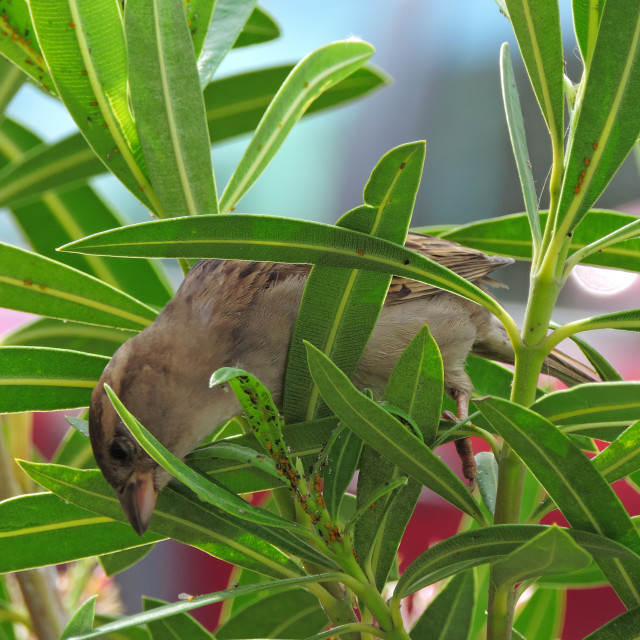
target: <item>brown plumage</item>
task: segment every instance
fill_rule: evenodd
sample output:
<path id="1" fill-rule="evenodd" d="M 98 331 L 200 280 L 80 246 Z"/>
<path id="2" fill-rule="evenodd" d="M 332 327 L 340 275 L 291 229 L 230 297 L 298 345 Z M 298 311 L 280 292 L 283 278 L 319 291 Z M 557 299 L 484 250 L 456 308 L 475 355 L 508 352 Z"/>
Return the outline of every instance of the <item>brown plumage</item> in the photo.
<path id="1" fill-rule="evenodd" d="M 215 260 L 202 260 L 190 271 L 177 292 L 152 325 L 123 345 L 113 356 L 94 391 L 90 409 L 90 434 L 95 457 L 107 480 L 112 484 L 135 531 L 143 533 L 152 515 L 157 493 L 170 478 L 133 440 L 112 407 L 102 386 L 107 382 L 131 412 L 173 453 L 182 458 L 217 426 L 240 411 L 234 396 L 218 387 L 210 389 L 208 383 L 211 373 L 222 366 L 241 367 L 253 373 L 269 387 L 278 406 L 281 402 L 283 378 L 288 348 L 301 296 L 311 266 L 269 263 Z M 381 396 L 394 364 L 405 347 L 426 322 L 442 353 L 446 392 L 457 401 L 458 417 L 466 417 L 473 386 L 463 367 L 469 352 L 505 362 L 513 362 L 513 353 L 504 329 L 488 311 L 472 302 L 426 284 L 394 276 L 385 304 L 354 378 L 355 383 Z M 483 288 L 496 283 L 487 276 L 496 269 L 513 261 L 509 258 L 493 257 L 439 238 L 410 234 L 406 245 L 441 263 Z M 592 380 L 573 360 L 561 355 L 547 361 L 549 372 L 572 384 Z M 468 449 L 465 476 L 473 476 L 471 453 Z"/>

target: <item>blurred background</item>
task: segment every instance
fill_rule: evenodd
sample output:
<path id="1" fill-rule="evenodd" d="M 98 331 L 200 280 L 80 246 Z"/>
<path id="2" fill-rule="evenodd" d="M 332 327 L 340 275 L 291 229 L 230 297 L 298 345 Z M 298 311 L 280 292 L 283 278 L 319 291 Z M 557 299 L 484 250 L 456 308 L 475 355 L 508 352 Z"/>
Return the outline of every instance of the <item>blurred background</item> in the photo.
<path id="1" fill-rule="evenodd" d="M 390 75 L 390 85 L 355 103 L 307 118 L 297 125 L 263 176 L 238 206 L 238 211 L 298 217 L 332 223 L 346 211 L 362 203 L 363 186 L 378 159 L 393 146 L 419 139 L 427 139 L 427 161 L 413 221 L 414 226 L 455 224 L 522 211 L 523 202 L 504 118 L 498 63 L 499 46 L 505 41 L 510 42 L 525 119 L 530 154 L 538 193 L 543 193 L 551 156 L 548 136 L 517 51 L 510 24 L 492 1 L 474 2 L 467 0 L 341 0 L 310 1 L 264 0 L 259 3 L 281 26 L 281 37 L 272 42 L 231 52 L 219 70 L 217 77 L 278 64 L 294 62 L 316 48 L 334 40 L 355 36 L 374 44 L 377 52 L 371 62 Z M 224 588 L 229 576 L 225 566 L 204 560 L 198 551 L 164 542 L 139 564 L 119 577 L 123 597 L 131 613 L 139 609 L 139 593 L 173 601 L 182 592 L 197 594 Z M 562 294 L 556 319 L 562 321 L 612 310 L 639 306 L 640 282 L 626 273 L 599 270 L 581 282 L 573 278 Z M 32 86 L 24 86 L 11 104 L 7 115 L 32 128 L 49 143 L 77 130 L 61 105 Z M 402 550 L 405 563 L 429 544 L 456 531 L 457 514 L 431 495 L 424 495 Z M 614 595 L 599 589 L 591 594 L 569 595 L 569 606 L 580 614 L 570 615 L 563 639 L 581 638 L 621 608 Z M 627 379 L 639 379 L 640 338 L 637 334 L 595 332 L 585 337 L 606 354 Z M 640 213 L 640 179 L 634 159 L 630 158 L 602 197 L 599 206 Z M 148 212 L 110 175 L 91 180 L 101 196 L 133 221 L 148 220 Z M 528 264 L 517 264 L 497 274 L 510 288 L 499 295 L 516 319 L 522 318 Z M 244 136 L 212 149 L 219 193 L 242 154 L 249 138 Z M 577 83 L 582 71 L 573 35 L 569 0 L 560 0 L 567 75 Z M 0 241 L 25 246 L 7 211 L 0 210 Z M 0 310 L 0 335 L 30 318 L 26 315 Z M 67 423 L 55 428 L 48 424 L 40 430 L 41 444 L 46 453 Z M 205 612 L 198 615 L 210 627 L 217 613 Z M 177 284 L 181 273 L 172 271 Z"/>

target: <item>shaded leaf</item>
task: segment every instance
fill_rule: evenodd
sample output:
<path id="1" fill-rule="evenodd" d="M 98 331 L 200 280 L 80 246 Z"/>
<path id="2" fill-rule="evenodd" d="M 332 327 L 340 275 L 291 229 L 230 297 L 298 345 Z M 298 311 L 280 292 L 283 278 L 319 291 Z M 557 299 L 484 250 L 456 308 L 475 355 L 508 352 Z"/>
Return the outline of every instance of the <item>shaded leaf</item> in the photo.
<path id="1" fill-rule="evenodd" d="M 67 640 L 79 634 L 90 632 L 93 628 L 96 601 L 98 596 L 94 595 L 84 602 L 74 613 L 60 636 L 60 640 Z"/>

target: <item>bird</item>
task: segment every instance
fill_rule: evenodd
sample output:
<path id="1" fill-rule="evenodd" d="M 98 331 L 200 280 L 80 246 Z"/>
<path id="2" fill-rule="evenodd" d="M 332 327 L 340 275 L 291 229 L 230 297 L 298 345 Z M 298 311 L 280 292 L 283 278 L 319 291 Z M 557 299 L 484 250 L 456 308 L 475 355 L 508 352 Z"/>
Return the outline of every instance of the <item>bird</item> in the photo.
<path id="1" fill-rule="evenodd" d="M 187 274 L 176 292 L 151 325 L 122 345 L 112 356 L 92 394 L 89 412 L 90 440 L 97 464 L 116 493 L 133 530 L 143 536 L 153 513 L 157 496 L 169 480 L 171 475 L 150 458 L 127 430 L 109 400 L 103 385 L 108 384 L 127 408 L 167 449 L 181 459 L 222 423 L 241 412 L 235 396 L 220 387 L 209 388 L 210 374 L 222 367 L 239 367 L 252 373 L 270 389 L 277 407 L 281 407 L 285 366 L 298 308 L 311 265 L 212 259 L 202 259 Z M 464 369 L 469 353 L 507 363 L 515 361 L 508 335 L 498 320 L 485 308 L 469 300 L 421 282 L 394 275 L 376 325 L 352 381 L 357 387 L 370 389 L 375 397 L 381 398 L 396 360 L 425 323 L 439 347 L 443 363 L 445 392 L 456 401 L 458 419 L 466 419 L 474 385 Z M 514 262 L 511 258 L 490 255 L 442 238 L 410 232 L 405 246 L 443 265 L 485 290 L 502 285 L 489 276 L 494 270 Z M 546 357 L 546 371 L 570 385 L 594 381 L 587 367 L 558 351 Z M 473 484 L 475 469 L 469 440 L 457 440 L 465 474 Z"/>

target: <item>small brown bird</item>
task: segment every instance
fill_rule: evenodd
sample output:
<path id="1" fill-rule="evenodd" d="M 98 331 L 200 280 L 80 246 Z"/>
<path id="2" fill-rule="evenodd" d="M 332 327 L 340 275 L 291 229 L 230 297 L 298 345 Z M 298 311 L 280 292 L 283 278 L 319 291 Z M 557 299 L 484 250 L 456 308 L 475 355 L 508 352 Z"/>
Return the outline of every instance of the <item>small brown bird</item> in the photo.
<path id="1" fill-rule="evenodd" d="M 178 457 L 183 457 L 214 429 L 241 410 L 234 396 L 219 387 L 211 389 L 208 384 L 211 373 L 222 366 L 240 367 L 256 375 L 270 389 L 277 404 L 281 404 L 284 372 L 290 339 L 310 265 L 214 260 L 202 260 L 189 272 L 176 294 L 150 326 L 127 342 L 113 355 L 92 395 L 89 422 L 91 442 L 97 463 L 117 494 L 128 519 L 139 534 L 144 533 L 152 515 L 157 495 L 169 480 L 169 474 L 156 464 L 138 445 L 121 422 L 102 387 L 108 383 L 133 415 Z M 463 366 L 469 353 L 512 364 L 514 355 L 502 325 L 484 308 L 465 299 L 420 282 L 394 276 L 385 304 L 353 381 L 361 388 L 368 387 L 380 398 L 398 356 L 426 322 L 442 353 L 446 392 L 457 402 L 459 419 L 467 416 L 473 386 Z M 490 256 L 443 239 L 411 233 L 405 245 L 446 266 L 482 288 L 499 284 L 487 276 L 496 269 L 514 261 L 508 258 Z M 551 374 L 570 384 L 594 380 L 574 360 L 556 352 L 544 362 Z M 464 475 L 472 476 L 474 471 L 467 468 Z"/>

